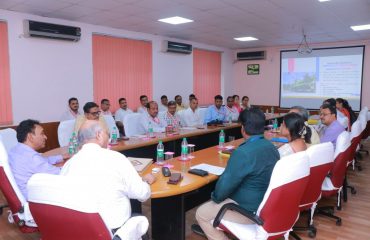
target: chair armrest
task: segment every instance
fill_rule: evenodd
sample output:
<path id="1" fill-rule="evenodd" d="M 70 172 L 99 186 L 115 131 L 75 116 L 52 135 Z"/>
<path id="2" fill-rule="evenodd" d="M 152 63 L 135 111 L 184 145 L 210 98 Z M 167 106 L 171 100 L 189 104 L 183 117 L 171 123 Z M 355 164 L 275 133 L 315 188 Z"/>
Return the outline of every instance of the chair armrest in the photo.
<path id="1" fill-rule="evenodd" d="M 263 225 L 263 220 L 258 216 L 248 211 L 247 211 L 238 205 L 234 203 L 228 203 L 224 205 L 223 205 L 216 216 L 213 223 L 213 227 L 218 227 L 224 215 L 228 210 L 235 211 L 246 217 L 251 220 L 255 223 L 259 225 Z"/>

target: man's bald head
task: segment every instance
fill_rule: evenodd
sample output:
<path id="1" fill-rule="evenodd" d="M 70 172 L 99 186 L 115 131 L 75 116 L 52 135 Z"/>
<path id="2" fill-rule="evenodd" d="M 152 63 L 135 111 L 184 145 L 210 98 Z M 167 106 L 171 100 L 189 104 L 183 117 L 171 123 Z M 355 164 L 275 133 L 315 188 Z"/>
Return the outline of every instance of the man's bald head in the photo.
<path id="1" fill-rule="evenodd" d="M 102 128 L 97 121 L 93 120 L 86 120 L 81 126 L 78 133 L 78 139 L 80 143 L 81 144 L 92 143 L 96 143 L 100 145 L 102 147 L 106 147 L 108 143 L 109 137 L 108 133 L 103 129 Z"/>

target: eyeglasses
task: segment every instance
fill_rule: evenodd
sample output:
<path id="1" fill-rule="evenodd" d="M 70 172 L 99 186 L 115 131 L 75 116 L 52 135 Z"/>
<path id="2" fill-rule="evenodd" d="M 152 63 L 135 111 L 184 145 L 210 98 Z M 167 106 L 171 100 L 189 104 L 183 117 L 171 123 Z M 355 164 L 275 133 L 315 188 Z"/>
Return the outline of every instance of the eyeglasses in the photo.
<path id="1" fill-rule="evenodd" d="M 94 116 L 99 116 L 101 112 L 102 111 L 99 111 L 95 112 L 90 112 L 89 114 L 93 115 Z"/>

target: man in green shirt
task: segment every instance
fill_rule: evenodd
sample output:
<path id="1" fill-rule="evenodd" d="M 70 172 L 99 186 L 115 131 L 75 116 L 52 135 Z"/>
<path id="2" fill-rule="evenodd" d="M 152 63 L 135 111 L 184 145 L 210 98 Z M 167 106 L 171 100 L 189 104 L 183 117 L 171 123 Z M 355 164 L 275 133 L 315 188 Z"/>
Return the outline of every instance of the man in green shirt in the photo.
<path id="1" fill-rule="evenodd" d="M 224 172 L 220 177 L 217 183 L 214 191 L 211 195 L 212 200 L 202 205 L 197 209 L 196 218 L 198 222 L 208 239 L 228 239 L 223 232 L 213 228 L 211 220 L 215 218 L 220 208 L 225 204 L 231 202 L 237 203 L 246 210 L 252 212 L 256 212 L 266 192 L 275 163 L 280 159 L 279 154 L 275 146 L 269 141 L 264 138 L 265 115 L 259 108 L 251 108 L 241 112 L 239 119 L 242 125 L 241 132 L 245 142 L 240 145 L 233 153 L 228 162 Z M 247 218 L 235 212 L 229 211 L 225 214 L 224 219 L 243 224 L 251 223 Z"/>

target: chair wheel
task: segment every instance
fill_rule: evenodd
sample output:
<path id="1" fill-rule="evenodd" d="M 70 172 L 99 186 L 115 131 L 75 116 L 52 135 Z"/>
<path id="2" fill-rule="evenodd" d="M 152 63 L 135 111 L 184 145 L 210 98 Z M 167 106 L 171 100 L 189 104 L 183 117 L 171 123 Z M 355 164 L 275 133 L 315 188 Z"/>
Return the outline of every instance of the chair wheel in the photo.
<path id="1" fill-rule="evenodd" d="M 334 214 L 334 209 L 330 208 L 326 211 L 330 214 Z"/>
<path id="2" fill-rule="evenodd" d="M 311 230 L 309 231 L 308 232 L 308 236 L 311 238 L 315 238 L 316 236 L 316 230 Z"/>
<path id="3" fill-rule="evenodd" d="M 354 189 L 351 189 L 351 194 L 356 194 L 358 192 Z"/>
<path id="4" fill-rule="evenodd" d="M 338 226 L 341 226 L 342 224 L 341 218 L 340 220 L 339 218 L 336 222 L 337 227 Z"/>
<path id="5" fill-rule="evenodd" d="M 24 220 L 20 220 L 19 222 L 18 220 L 18 226 L 21 227 L 25 226 L 25 221 Z"/>

